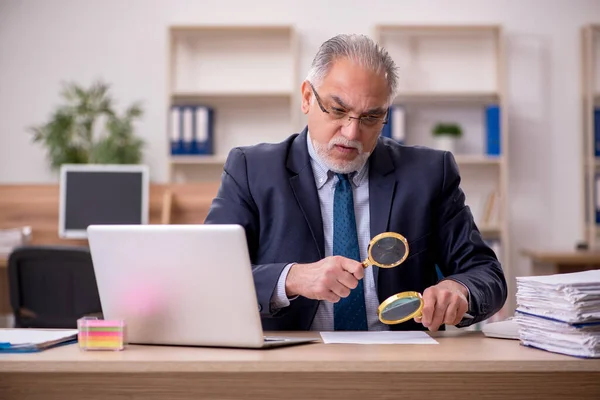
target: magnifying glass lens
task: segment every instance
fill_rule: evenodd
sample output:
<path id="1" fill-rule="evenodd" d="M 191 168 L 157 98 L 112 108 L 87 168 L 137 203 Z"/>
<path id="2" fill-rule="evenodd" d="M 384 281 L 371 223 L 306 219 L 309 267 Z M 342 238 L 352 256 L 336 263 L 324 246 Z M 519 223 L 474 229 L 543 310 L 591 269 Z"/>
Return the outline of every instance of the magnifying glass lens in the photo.
<path id="1" fill-rule="evenodd" d="M 400 262 L 405 256 L 407 250 L 403 241 L 395 237 L 383 237 L 372 245 L 371 254 L 372 259 L 377 263 L 383 265 L 394 265 Z"/>
<path id="2" fill-rule="evenodd" d="M 416 297 L 407 297 L 399 298 L 389 303 L 381 312 L 381 317 L 386 320 L 391 321 L 402 320 L 413 314 L 418 310 L 421 305 L 421 301 L 420 298 L 415 296 Z"/>

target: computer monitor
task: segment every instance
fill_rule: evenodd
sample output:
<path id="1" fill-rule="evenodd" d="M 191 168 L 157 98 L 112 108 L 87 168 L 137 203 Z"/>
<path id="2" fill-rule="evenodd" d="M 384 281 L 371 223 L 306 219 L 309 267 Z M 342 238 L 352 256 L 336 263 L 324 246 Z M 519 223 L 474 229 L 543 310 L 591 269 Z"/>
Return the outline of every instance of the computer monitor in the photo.
<path id="1" fill-rule="evenodd" d="M 144 165 L 111 165 L 89 164 L 66 164 L 61 166 L 60 177 L 59 238 L 86 238 L 88 225 L 119 224 L 148 224 L 149 204 L 149 176 L 148 167 Z"/>

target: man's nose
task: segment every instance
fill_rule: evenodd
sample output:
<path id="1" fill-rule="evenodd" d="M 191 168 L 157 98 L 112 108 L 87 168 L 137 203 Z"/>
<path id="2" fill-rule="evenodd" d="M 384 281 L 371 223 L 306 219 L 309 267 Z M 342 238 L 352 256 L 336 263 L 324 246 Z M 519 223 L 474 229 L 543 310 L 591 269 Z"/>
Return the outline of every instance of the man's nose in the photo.
<path id="1" fill-rule="evenodd" d="M 360 136 L 360 120 L 353 118 L 349 119 L 351 120 L 345 122 L 347 123 L 342 127 L 341 132 L 346 139 L 350 140 L 358 140 Z"/>

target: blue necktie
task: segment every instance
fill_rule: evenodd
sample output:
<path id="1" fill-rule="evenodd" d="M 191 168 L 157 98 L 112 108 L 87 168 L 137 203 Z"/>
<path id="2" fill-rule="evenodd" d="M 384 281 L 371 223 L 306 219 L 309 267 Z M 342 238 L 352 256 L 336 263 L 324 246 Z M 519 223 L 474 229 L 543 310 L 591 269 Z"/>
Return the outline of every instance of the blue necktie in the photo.
<path id="1" fill-rule="evenodd" d="M 339 180 L 335 189 L 334 202 L 333 223 L 334 227 L 333 232 L 333 255 L 339 255 L 353 260 L 360 261 L 360 256 L 353 200 L 352 187 L 347 175 L 337 174 Z M 367 326 L 366 311 L 364 296 L 363 281 L 364 280 L 360 279 L 356 288 L 352 290 L 349 296 L 334 304 L 334 329 L 337 331 L 341 330 L 362 331 L 368 330 Z"/>

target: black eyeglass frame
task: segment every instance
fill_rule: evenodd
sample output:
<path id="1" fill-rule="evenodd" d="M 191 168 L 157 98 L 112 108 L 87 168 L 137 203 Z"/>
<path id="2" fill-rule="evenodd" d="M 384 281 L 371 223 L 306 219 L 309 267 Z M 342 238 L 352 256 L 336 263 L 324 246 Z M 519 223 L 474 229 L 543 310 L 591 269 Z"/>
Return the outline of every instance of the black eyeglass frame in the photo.
<path id="1" fill-rule="evenodd" d="M 317 101 L 319 107 L 323 113 L 329 114 L 331 115 L 330 111 L 329 111 L 325 108 L 321 102 L 321 99 L 313 85 L 309 80 L 308 82 L 314 94 Z M 358 120 L 360 126 L 363 120 L 366 118 L 379 120 L 379 118 L 376 118 L 365 116 L 356 117 L 350 116 L 347 112 L 345 116 L 346 117 L 350 120 L 354 119 Z M 389 113 L 390 109 L 388 108 L 385 115 L 384 119 L 382 122 L 383 125 L 386 125 L 388 122 Z M 341 118 L 338 119 L 342 119 L 342 116 Z"/>

